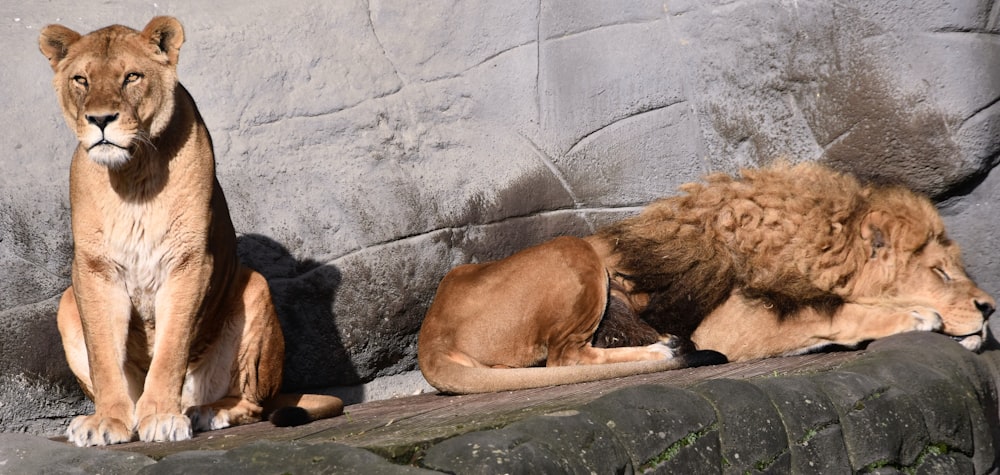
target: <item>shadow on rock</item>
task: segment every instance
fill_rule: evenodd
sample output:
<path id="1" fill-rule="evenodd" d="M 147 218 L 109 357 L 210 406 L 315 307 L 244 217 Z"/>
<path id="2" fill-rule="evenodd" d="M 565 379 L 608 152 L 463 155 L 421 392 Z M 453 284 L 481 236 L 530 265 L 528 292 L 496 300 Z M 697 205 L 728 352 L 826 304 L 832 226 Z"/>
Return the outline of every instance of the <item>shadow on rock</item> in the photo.
<path id="1" fill-rule="evenodd" d="M 335 266 L 309 259 L 298 260 L 279 243 L 265 236 L 250 233 L 238 238 L 238 253 L 244 264 L 258 271 L 267 279 L 285 338 L 285 364 L 283 390 L 290 391 L 315 390 L 319 388 L 357 384 L 361 381 L 346 349 L 336 322 L 333 307 L 342 279 L 340 270 Z M 344 403 L 352 403 L 349 390 Z"/>

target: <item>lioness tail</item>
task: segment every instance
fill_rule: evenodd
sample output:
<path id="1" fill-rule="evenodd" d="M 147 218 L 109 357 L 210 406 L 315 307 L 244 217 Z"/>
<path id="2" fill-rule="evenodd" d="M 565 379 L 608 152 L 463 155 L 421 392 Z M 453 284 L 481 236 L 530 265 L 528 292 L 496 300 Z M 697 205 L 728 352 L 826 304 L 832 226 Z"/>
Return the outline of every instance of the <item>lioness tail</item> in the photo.
<path id="1" fill-rule="evenodd" d="M 333 417 L 342 414 L 344 406 L 342 400 L 334 396 L 310 394 L 280 394 L 269 401 L 265 406 L 265 414 L 273 425 L 280 427 L 296 426 L 317 420 Z"/>

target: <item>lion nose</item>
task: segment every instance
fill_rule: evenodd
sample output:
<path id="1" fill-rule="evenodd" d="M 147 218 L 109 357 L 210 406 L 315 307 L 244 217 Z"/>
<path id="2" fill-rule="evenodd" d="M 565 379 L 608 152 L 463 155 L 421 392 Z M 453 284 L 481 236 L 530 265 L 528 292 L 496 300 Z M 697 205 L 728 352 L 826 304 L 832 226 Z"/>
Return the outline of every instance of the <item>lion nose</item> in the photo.
<path id="1" fill-rule="evenodd" d="M 96 126 L 103 131 L 108 123 L 115 121 L 119 116 L 118 112 L 113 114 L 101 115 L 86 115 L 86 120 L 90 123 Z"/>
<path id="2" fill-rule="evenodd" d="M 995 305 L 991 302 L 984 302 L 986 301 L 975 300 L 974 302 L 976 307 L 981 313 L 986 320 L 995 310 Z"/>

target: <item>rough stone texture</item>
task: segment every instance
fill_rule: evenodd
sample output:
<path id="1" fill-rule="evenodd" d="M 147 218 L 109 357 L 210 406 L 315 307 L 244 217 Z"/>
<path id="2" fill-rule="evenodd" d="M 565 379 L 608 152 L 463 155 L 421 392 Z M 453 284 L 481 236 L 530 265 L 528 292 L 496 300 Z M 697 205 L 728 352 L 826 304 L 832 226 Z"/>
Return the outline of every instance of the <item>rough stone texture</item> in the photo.
<path id="1" fill-rule="evenodd" d="M 586 405 L 570 416 L 580 426 L 566 435 L 552 419 L 541 415 L 497 430 L 472 433 L 449 439 L 427 449 L 420 465 L 449 473 L 499 473 L 505 470 L 549 469 L 565 473 L 573 468 L 566 465 L 549 465 L 553 454 L 578 452 L 594 445 L 593 439 L 608 426 L 614 434 L 604 444 L 608 457 L 627 472 L 649 470 L 661 473 L 937 473 L 993 473 L 1000 468 L 997 447 L 1000 422 L 997 418 L 997 351 L 975 357 L 938 334 L 909 334 L 884 345 L 872 344 L 868 355 L 837 370 L 817 374 L 748 380 L 710 380 L 688 388 L 640 387 L 614 392 Z M 648 452 L 635 449 L 648 444 L 664 447 L 656 457 L 648 458 Z M 622 450 L 629 458 L 621 461 Z M 543 445 L 545 450 L 530 450 Z"/>
<path id="2" fill-rule="evenodd" d="M 135 473 L 145 466 L 155 463 L 152 459 L 135 453 L 115 452 L 73 447 L 69 445 L 23 434 L 0 433 L 0 472 L 14 474 L 56 474 Z"/>
<path id="3" fill-rule="evenodd" d="M 293 442 L 283 443 L 261 441 L 228 451 L 191 451 L 169 456 L 137 472 L 144 475 L 180 475 L 196 473 L 269 474 L 277 473 L 290 474 L 348 474 L 367 475 L 432 473 L 416 467 L 408 467 L 394 464 L 366 450 L 333 443 L 301 444 Z"/>
<path id="4" fill-rule="evenodd" d="M 615 398 L 600 399 L 588 405 L 587 412 L 593 415 L 596 421 L 605 425 L 612 431 L 614 438 L 627 452 L 629 458 L 637 463 L 633 468 L 640 470 L 655 466 L 664 455 L 680 448 L 675 442 L 688 439 L 690 445 L 702 439 L 718 442 L 717 431 L 718 424 L 715 412 L 707 400 L 692 392 L 670 387 L 654 386 L 643 386 L 619 391 Z M 662 406 L 662 401 L 670 401 L 671 408 L 665 411 Z M 707 461 L 715 462 L 719 455 L 717 450 Z"/>
<path id="5" fill-rule="evenodd" d="M 1000 3 L 985 0 L 887 1 L 846 0 L 654 1 L 363 2 L 107 1 L 96 5 L 56 1 L 0 3 L 0 39 L 9 67 L 0 68 L 5 93 L 0 102 L 10 119 L 0 135 L 0 383 L 0 430 L 54 435 L 70 415 L 89 410 L 64 363 L 53 316 L 58 295 L 66 287 L 71 250 L 66 176 L 74 139 L 61 119 L 50 85 L 51 71 L 36 47 L 39 28 L 54 21 L 84 32 L 116 22 L 140 28 L 155 14 L 180 17 L 188 35 L 180 59 L 180 78 L 196 99 L 215 140 L 220 180 L 228 195 L 244 261 L 269 277 L 288 338 L 288 388 L 352 385 L 415 368 L 416 331 L 440 277 L 455 264 L 496 258 L 557 234 L 584 234 L 709 171 L 732 171 L 783 155 L 795 160 L 824 160 L 869 178 L 905 183 L 941 199 L 953 235 L 964 246 L 971 273 L 990 291 L 1000 296 L 999 242 L 993 238 L 1000 178 L 993 168 L 1000 152 L 1000 43 L 997 39 Z"/>
<path id="6" fill-rule="evenodd" d="M 635 471 L 636 468 L 615 436 L 611 426 L 584 412 L 574 411 L 563 411 L 521 421 L 495 431 L 474 433 L 450 439 L 435 446 L 428 454 L 423 463 L 425 467 L 449 473 L 475 474 L 510 473 L 619 473 Z"/>
<path id="7" fill-rule="evenodd" d="M 791 466 L 786 471 L 790 473 L 811 473 L 828 474 L 837 473 L 850 466 L 850 462 L 839 417 L 830 398 L 823 392 L 822 387 L 813 377 L 789 377 L 788 378 L 760 380 L 756 383 L 768 396 L 780 415 L 786 431 L 788 452 L 791 458 Z"/>
<path id="8" fill-rule="evenodd" d="M 191 450 L 192 445 L 170 452 L 158 452 L 159 447 L 117 447 L 140 452 L 78 448 L 27 435 L 0 433 L 0 473 L 170 473 L 213 472 L 249 475 L 261 473 L 653 473 L 717 474 L 760 473 L 992 474 L 1000 470 L 1000 419 L 997 415 L 1000 353 L 997 349 L 976 356 L 941 334 L 909 333 L 872 344 L 862 356 L 842 360 L 841 366 L 782 376 L 767 372 L 749 379 L 704 379 L 677 386 L 679 379 L 666 378 L 621 389 L 590 400 L 471 432 L 461 426 L 470 419 L 440 418 L 438 424 L 449 429 L 430 439 L 412 439 L 394 455 L 352 446 L 352 438 L 339 431 L 327 434 L 317 425 L 308 436 L 295 438 L 265 424 L 235 429 L 258 429 L 258 438 L 230 438 L 223 433 L 203 437 L 204 448 L 222 439 L 216 450 Z M 521 391 L 492 394 L 502 406 L 517 400 L 526 409 L 534 402 Z M 421 396 L 422 412 L 434 413 L 455 402 L 439 396 L 436 407 Z M 616 386 L 613 381 L 548 389 L 606 390 Z M 383 413 L 385 427 L 394 424 L 396 414 Z M 489 417 L 481 413 L 467 413 L 467 417 Z M 142 454 L 163 457 L 156 462 Z"/>
<path id="9" fill-rule="evenodd" d="M 743 473 L 754 470 L 788 473 L 790 469 L 790 460 L 787 449 L 788 439 L 779 414 L 765 392 L 750 382 L 731 380 L 711 380 L 692 388 L 712 402 L 719 418 L 722 466 L 726 472 Z"/>

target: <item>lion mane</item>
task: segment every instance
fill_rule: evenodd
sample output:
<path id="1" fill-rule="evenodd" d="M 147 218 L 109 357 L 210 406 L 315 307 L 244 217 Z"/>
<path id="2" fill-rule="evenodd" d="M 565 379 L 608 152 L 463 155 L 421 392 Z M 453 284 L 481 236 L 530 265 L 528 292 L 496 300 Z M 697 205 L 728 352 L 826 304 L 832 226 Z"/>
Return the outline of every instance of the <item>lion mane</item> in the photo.
<path id="1" fill-rule="evenodd" d="M 958 315 L 955 320 L 978 319 L 977 331 L 994 307 L 993 300 L 966 278 L 956 243 L 947 238 L 942 220 L 930 200 L 901 187 L 864 185 L 854 178 L 815 163 L 790 164 L 781 162 L 766 168 L 742 170 L 740 178 L 718 173 L 707 177 L 705 182 L 682 185 L 683 194 L 654 201 L 639 214 L 602 229 L 592 239 L 608 248 L 611 271 L 632 305 L 612 305 L 594 339 L 596 346 L 645 345 L 653 334 L 671 334 L 688 340 L 705 318 L 736 294 L 771 310 L 778 320 L 790 318 L 805 307 L 831 316 L 846 302 L 867 299 L 915 299 L 932 305 L 943 316 L 945 333 L 949 330 L 949 316 Z M 924 271 L 939 274 L 921 295 L 909 295 L 905 284 Z"/>

